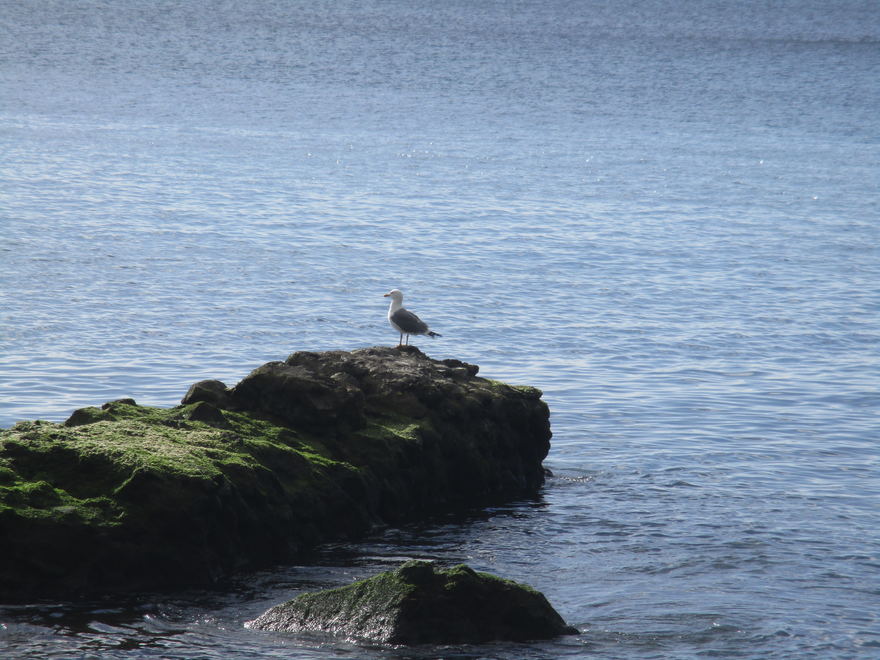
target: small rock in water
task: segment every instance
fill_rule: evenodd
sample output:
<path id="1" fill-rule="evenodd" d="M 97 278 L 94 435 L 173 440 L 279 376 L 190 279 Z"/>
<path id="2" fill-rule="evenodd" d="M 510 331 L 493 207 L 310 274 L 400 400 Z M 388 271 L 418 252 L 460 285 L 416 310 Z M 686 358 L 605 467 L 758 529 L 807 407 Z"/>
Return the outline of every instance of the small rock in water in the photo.
<path id="1" fill-rule="evenodd" d="M 566 634 L 578 634 L 577 630 L 567 625 L 541 593 L 525 585 L 484 573 L 478 573 L 465 565 L 439 570 L 431 562 L 409 561 L 399 568 L 340 588 L 305 594 L 272 608 L 245 626 L 253 629 L 287 632 L 324 632 L 352 639 L 391 644 L 479 643 L 493 641 L 521 641 L 550 638 Z"/>

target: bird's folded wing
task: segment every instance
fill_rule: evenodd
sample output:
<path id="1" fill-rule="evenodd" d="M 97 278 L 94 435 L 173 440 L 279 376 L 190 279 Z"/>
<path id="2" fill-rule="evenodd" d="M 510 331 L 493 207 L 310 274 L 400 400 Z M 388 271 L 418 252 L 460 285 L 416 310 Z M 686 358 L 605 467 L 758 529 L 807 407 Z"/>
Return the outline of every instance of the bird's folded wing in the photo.
<path id="1" fill-rule="evenodd" d="M 390 318 L 403 332 L 411 334 L 419 334 L 427 332 L 428 326 L 417 316 L 413 313 L 403 308 L 401 308 L 392 314 Z"/>

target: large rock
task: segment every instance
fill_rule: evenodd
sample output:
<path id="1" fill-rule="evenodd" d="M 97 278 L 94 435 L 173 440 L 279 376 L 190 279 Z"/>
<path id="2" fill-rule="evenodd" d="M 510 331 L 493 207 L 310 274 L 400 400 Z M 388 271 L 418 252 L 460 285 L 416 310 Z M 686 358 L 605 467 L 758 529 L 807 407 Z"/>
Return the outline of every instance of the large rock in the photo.
<path id="1" fill-rule="evenodd" d="M 65 424 L 23 421 L 0 435 L 0 600 L 209 584 L 240 569 L 286 561 L 323 540 L 356 537 L 371 529 L 435 512 L 535 494 L 543 483 L 542 461 L 549 449 L 549 413 L 536 388 L 513 387 L 476 376 L 477 367 L 452 360 L 434 361 L 412 347 L 293 354 L 287 361 L 262 365 L 232 389 L 218 381 L 203 381 L 191 387 L 180 407 L 164 409 L 139 406 L 130 398 L 76 411 Z"/>
<path id="2" fill-rule="evenodd" d="M 292 354 L 285 362 L 273 362 L 259 367 L 230 391 L 229 408 L 267 417 L 281 424 L 310 432 L 330 451 L 333 458 L 372 467 L 382 482 L 380 507 L 396 509 L 385 513 L 397 518 L 401 506 L 417 509 L 455 501 L 472 501 L 494 495 L 533 492 L 543 484 L 544 473 L 541 462 L 549 450 L 549 413 L 538 389 L 531 387 L 512 387 L 476 376 L 479 367 L 454 360 L 435 361 L 411 346 L 400 348 L 370 348 L 352 351 L 300 352 Z M 387 438 L 376 438 L 377 429 Z"/>
<path id="3" fill-rule="evenodd" d="M 577 630 L 567 625 L 542 594 L 527 586 L 484 573 L 477 573 L 465 565 L 443 570 L 428 562 L 412 561 L 395 570 L 339 588 L 320 592 L 303 594 L 292 600 L 272 608 L 246 625 L 253 629 L 288 632 L 323 632 L 352 639 L 391 644 L 424 644 L 479 643 L 498 640 L 519 641 L 550 638 L 566 634 L 578 634 Z"/>

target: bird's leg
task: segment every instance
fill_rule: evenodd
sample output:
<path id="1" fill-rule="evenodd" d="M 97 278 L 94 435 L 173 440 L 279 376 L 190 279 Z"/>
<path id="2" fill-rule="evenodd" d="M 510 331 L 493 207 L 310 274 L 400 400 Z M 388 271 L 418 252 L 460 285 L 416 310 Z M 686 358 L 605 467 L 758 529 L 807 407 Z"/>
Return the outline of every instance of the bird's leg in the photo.
<path id="1" fill-rule="evenodd" d="M 400 334 L 400 338 L 398 346 L 402 346 L 403 344 L 403 334 L 405 334 L 401 332 Z"/>

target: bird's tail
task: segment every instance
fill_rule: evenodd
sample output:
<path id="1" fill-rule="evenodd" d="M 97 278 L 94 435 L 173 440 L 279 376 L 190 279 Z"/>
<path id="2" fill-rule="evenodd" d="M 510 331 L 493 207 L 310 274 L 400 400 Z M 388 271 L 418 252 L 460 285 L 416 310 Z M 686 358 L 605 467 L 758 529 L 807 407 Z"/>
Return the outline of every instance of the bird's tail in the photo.
<path id="1" fill-rule="evenodd" d="M 440 337 L 443 336 L 439 333 L 432 331 L 428 331 L 426 334 L 432 338 L 436 337 Z"/>

